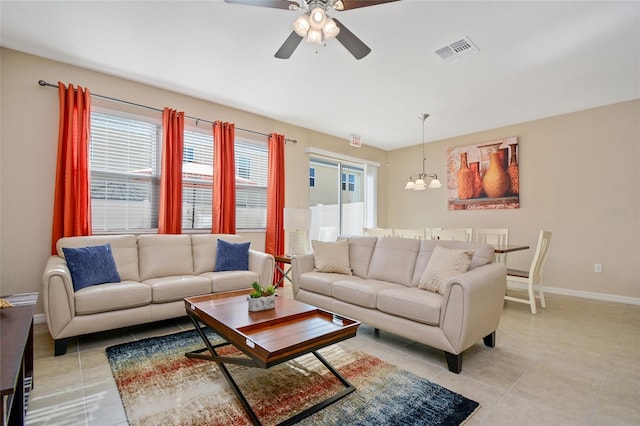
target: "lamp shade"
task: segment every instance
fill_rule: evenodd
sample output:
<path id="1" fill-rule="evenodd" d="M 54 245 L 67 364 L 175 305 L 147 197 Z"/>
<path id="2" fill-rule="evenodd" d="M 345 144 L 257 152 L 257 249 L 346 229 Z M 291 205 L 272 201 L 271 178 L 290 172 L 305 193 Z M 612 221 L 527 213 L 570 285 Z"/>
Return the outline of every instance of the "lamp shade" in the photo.
<path id="1" fill-rule="evenodd" d="M 323 29 L 325 39 L 329 39 L 333 38 L 338 35 L 339 31 L 340 33 L 340 28 L 336 25 L 334 20 L 327 16 L 327 20 L 325 25 Z"/>
<path id="2" fill-rule="evenodd" d="M 326 19 L 326 15 L 324 11 L 319 7 L 315 7 L 310 13 L 310 23 L 311 27 L 315 29 L 320 30 L 324 27 Z"/>
<path id="3" fill-rule="evenodd" d="M 307 34 L 306 42 L 317 44 L 322 44 L 322 30 L 311 28 L 310 28 Z"/>
<path id="4" fill-rule="evenodd" d="M 302 37 L 306 37 L 308 31 L 310 27 L 310 19 L 308 14 L 303 14 L 295 20 L 293 24 L 293 28 L 296 33 Z"/>
<path id="5" fill-rule="evenodd" d="M 442 185 L 440 181 L 436 178 L 435 178 L 429 183 L 428 188 L 433 189 L 441 188 Z"/>
<path id="6" fill-rule="evenodd" d="M 307 208 L 306 209 L 300 208 L 284 208 L 284 229 L 289 230 L 310 230 L 311 214 L 311 210 Z"/>
<path id="7" fill-rule="evenodd" d="M 404 189 L 414 189 L 415 185 L 411 178 L 410 177 L 406 184 Z"/>
<path id="8" fill-rule="evenodd" d="M 427 187 L 423 179 L 422 178 L 418 178 L 415 183 L 414 186 L 414 190 L 425 190 Z"/>

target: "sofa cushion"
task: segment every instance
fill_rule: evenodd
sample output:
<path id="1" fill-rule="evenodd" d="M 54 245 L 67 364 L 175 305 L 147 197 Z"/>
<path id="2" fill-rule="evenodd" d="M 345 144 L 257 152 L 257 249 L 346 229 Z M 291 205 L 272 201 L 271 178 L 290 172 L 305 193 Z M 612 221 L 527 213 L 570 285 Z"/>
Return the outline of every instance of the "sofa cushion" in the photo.
<path id="1" fill-rule="evenodd" d="M 226 241 L 235 243 L 246 242 L 246 239 L 238 235 L 230 234 L 191 234 L 194 270 L 195 275 L 207 272 L 211 272 L 215 269 L 216 261 L 218 240 L 221 239 Z"/>
<path id="2" fill-rule="evenodd" d="M 420 245 L 420 240 L 412 239 L 385 237 L 380 237 L 377 242 L 371 260 L 368 273 L 366 278 L 369 279 L 392 282 L 408 286 L 411 284 L 416 260 Z"/>
<path id="3" fill-rule="evenodd" d="M 334 298 L 341 301 L 371 309 L 376 309 L 377 305 L 377 295 L 382 290 L 404 288 L 402 285 L 388 282 L 365 279 L 354 280 L 350 279 L 345 279 L 333 283 L 332 293 Z"/>
<path id="4" fill-rule="evenodd" d="M 191 239 L 189 235 L 173 235 L 159 234 L 157 235 L 139 235 L 138 242 L 141 281 L 157 278 L 186 275 L 194 275 L 191 243 Z"/>
<path id="5" fill-rule="evenodd" d="M 248 257 L 250 242 L 235 243 L 229 242 L 219 239 L 217 244 L 216 261 L 214 272 L 229 271 L 248 271 Z"/>
<path id="6" fill-rule="evenodd" d="M 151 303 L 152 297 L 151 286 L 139 282 L 129 281 L 124 281 L 119 283 L 109 283 L 96 286 L 87 287 L 76 292 L 74 295 L 76 315 L 88 315 L 103 312 L 113 311 L 147 305 Z"/>
<path id="7" fill-rule="evenodd" d="M 418 254 L 411 284 L 411 286 L 417 287 L 423 275 L 435 247 L 440 246 L 447 248 L 467 250 L 473 250 L 473 256 L 468 270 L 484 265 L 493 261 L 493 254 L 494 250 L 493 246 L 485 243 L 458 241 L 436 240 L 422 240 L 420 243 L 420 249 Z"/>
<path id="8" fill-rule="evenodd" d="M 331 297 L 333 284 L 336 281 L 344 280 L 345 278 L 344 274 L 313 272 L 307 272 L 300 275 L 299 283 L 300 289 L 306 290 L 310 292 L 320 294 Z M 348 278 L 351 280 L 362 280 L 358 277 Z"/>
<path id="9" fill-rule="evenodd" d="M 211 283 L 213 292 L 220 292 L 247 289 L 251 288 L 251 285 L 254 281 L 259 282 L 259 273 L 252 271 L 222 271 L 220 272 L 208 272 L 199 275 L 208 279 L 212 282 Z"/>
<path id="10" fill-rule="evenodd" d="M 443 294 L 446 283 L 453 277 L 467 271 L 471 262 L 473 251 L 446 248 L 438 245 L 434 250 L 432 255 L 420 281 L 418 288 Z"/>
<path id="11" fill-rule="evenodd" d="M 440 314 L 443 298 L 441 295 L 416 288 L 400 288 L 402 289 L 382 290 L 378 293 L 377 302 L 377 309 L 383 312 L 408 319 L 414 321 L 435 326 L 439 325 Z"/>
<path id="12" fill-rule="evenodd" d="M 107 244 L 111 244 L 111 250 L 121 281 L 140 281 L 139 270 L 138 255 L 137 236 L 133 235 L 101 235 L 99 236 L 89 236 L 67 237 L 59 239 L 56 244 L 57 253 L 60 257 L 65 258 L 62 248 L 65 247 L 75 248 Z"/>
<path id="13" fill-rule="evenodd" d="M 71 274 L 74 291 L 93 285 L 108 283 L 118 283 L 121 281 L 111 250 L 110 244 L 101 245 L 78 248 L 74 248 L 62 247 L 68 267 Z"/>
<path id="14" fill-rule="evenodd" d="M 371 259 L 377 241 L 377 237 L 369 237 L 348 237 L 349 245 L 349 265 L 353 275 L 364 278 L 366 278 L 368 272 Z M 344 237 L 339 238 L 344 240 Z"/>
<path id="15" fill-rule="evenodd" d="M 333 242 L 327 242 L 312 240 L 314 263 L 314 270 L 319 272 L 338 273 L 348 275 L 352 274 L 349 264 L 349 244 L 348 240 L 340 240 Z"/>
<path id="16" fill-rule="evenodd" d="M 146 280 L 142 282 L 151 287 L 152 293 L 152 303 L 162 303 L 180 300 L 186 297 L 210 293 L 211 291 L 211 281 L 205 277 L 189 275 L 183 275 L 181 276 L 170 276 Z"/>

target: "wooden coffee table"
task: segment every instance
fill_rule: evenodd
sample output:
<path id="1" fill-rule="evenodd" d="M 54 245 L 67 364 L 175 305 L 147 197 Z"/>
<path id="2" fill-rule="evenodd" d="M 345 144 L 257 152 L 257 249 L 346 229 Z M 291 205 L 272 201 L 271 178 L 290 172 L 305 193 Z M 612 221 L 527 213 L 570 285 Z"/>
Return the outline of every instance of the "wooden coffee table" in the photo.
<path id="1" fill-rule="evenodd" d="M 255 426 L 261 423 L 228 370 L 225 364 L 236 364 L 266 369 L 306 354 L 311 353 L 344 385 L 345 389 L 284 421 L 281 425 L 293 424 L 329 405 L 356 390 L 317 350 L 355 336 L 361 322 L 331 313 L 286 297 L 276 297 L 275 308 L 258 312 L 249 312 L 247 298 L 250 290 L 237 291 L 184 298 L 187 313 L 205 344 L 205 348 L 187 353 L 187 357 L 210 360 L 216 362 Z M 215 349 L 230 344 L 243 352 L 248 357 L 231 357 L 219 356 Z M 203 325 L 210 328 L 227 341 L 214 345 L 205 334 Z"/>

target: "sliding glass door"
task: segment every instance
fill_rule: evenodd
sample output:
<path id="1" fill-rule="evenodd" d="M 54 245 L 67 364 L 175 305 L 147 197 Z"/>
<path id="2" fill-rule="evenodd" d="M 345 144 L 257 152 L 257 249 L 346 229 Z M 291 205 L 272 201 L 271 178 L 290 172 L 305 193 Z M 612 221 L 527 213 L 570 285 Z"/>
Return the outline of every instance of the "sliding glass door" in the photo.
<path id="1" fill-rule="evenodd" d="M 340 235 L 361 235 L 365 221 L 365 166 L 361 164 L 313 156 L 310 159 L 310 205 L 312 216 L 310 235 L 310 240 L 333 241 Z"/>

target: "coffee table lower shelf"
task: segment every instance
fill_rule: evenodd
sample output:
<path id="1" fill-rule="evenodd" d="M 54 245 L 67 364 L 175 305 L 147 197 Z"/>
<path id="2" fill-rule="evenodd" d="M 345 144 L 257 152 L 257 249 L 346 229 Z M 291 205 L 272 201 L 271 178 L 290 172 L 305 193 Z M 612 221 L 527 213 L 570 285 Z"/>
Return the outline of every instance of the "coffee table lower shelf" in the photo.
<path id="1" fill-rule="evenodd" d="M 232 343 L 224 342 L 214 345 L 209 339 L 203 331 L 206 327 L 202 327 L 198 320 L 188 312 L 189 316 L 200 336 L 205 344 L 205 347 L 185 354 L 186 357 L 213 361 L 218 365 L 224 376 L 236 395 L 254 425 L 260 425 L 262 424 L 229 371 L 225 364 L 235 364 L 248 366 L 258 368 L 262 368 L 255 361 L 249 358 L 231 357 L 220 357 L 215 349 L 225 346 L 232 345 Z M 311 352 L 345 387 L 345 389 L 291 417 L 278 424 L 281 426 L 292 425 L 330 405 L 356 390 L 356 388 L 345 378 L 321 355 L 316 351 Z"/>

